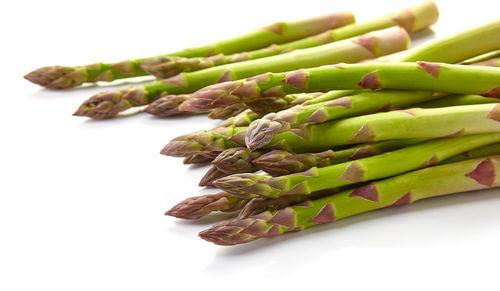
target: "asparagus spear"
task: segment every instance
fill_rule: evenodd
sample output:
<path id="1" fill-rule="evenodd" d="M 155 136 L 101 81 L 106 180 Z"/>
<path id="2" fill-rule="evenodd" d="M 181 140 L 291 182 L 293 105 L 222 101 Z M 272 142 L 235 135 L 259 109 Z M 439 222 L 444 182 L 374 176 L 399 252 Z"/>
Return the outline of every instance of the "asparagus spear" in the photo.
<path id="1" fill-rule="evenodd" d="M 425 139 L 404 139 L 400 140 L 385 141 L 376 143 L 362 144 L 338 151 L 329 150 L 317 153 L 310 153 L 296 154 L 282 150 L 275 150 L 264 154 L 252 161 L 253 165 L 267 173 L 273 176 L 287 175 L 305 171 L 313 167 L 319 168 L 358 159 L 376 155 L 382 153 L 395 150 L 422 142 Z"/>
<path id="2" fill-rule="evenodd" d="M 263 153 L 262 151 L 251 151 L 244 147 L 237 147 L 228 149 L 222 152 L 213 160 L 212 164 L 219 170 L 228 174 L 241 173 L 250 172 L 254 172 L 258 169 L 252 164 L 252 161 L 260 157 Z"/>
<path id="3" fill-rule="evenodd" d="M 357 38 L 345 40 L 307 49 L 293 51 L 293 52 L 276 56 L 243 62 L 219 66 L 195 72 L 182 73 L 169 79 L 159 80 L 140 87 L 131 87 L 113 91 L 101 92 L 84 102 L 74 114 L 78 116 L 87 116 L 98 119 L 111 117 L 122 111 L 131 107 L 144 105 L 152 102 L 161 94 L 179 94 L 190 93 L 211 84 L 249 77 L 268 72 L 281 72 L 306 67 L 310 67 L 341 62 L 355 62 L 364 59 L 391 53 L 406 49 L 409 41 L 408 35 L 403 29 L 393 28 L 366 34 Z"/>
<path id="4" fill-rule="evenodd" d="M 279 134 L 268 144 L 264 134 L 262 141 L 258 140 L 251 144 L 247 143 L 247 147 L 254 149 L 264 147 L 270 149 L 281 149 L 298 153 L 307 152 L 315 152 L 330 149 L 335 146 L 396 139 L 419 138 L 433 138 L 447 136 L 456 136 L 492 132 L 497 132 L 500 128 L 498 113 L 500 109 L 499 104 L 480 104 L 476 105 L 454 106 L 442 108 L 430 108 L 426 109 L 416 108 L 373 114 L 326 122 L 320 124 L 304 125 Z"/>
<path id="5" fill-rule="evenodd" d="M 182 201 L 166 212 L 165 215 L 173 216 L 178 218 L 189 219 L 198 219 L 214 211 L 230 212 L 237 211 L 243 208 L 248 201 L 248 200 L 238 198 L 231 194 L 224 192 L 219 192 L 221 193 L 191 197 Z"/>
<path id="6" fill-rule="evenodd" d="M 356 95 L 337 98 L 330 101 L 322 102 L 305 106 L 298 105 L 287 110 L 275 113 L 269 113 L 262 118 L 253 121 L 249 127 L 247 142 L 252 149 L 257 140 L 262 144 L 269 142 L 278 134 L 301 124 L 315 124 L 337 119 L 362 115 L 383 111 L 387 111 L 398 108 L 406 108 L 414 104 L 439 98 L 440 96 L 428 91 L 412 91 L 390 90 L 384 90 L 372 92 L 363 92 Z M 335 93 L 339 91 L 332 91 Z"/>
<path id="7" fill-rule="evenodd" d="M 370 183 L 316 200 L 305 201 L 299 204 L 276 211 L 268 211 L 243 219 L 234 219 L 217 224 L 199 234 L 201 238 L 219 245 L 232 245 L 246 243 L 261 238 L 279 235 L 291 231 L 299 231 L 312 226 L 336 221 L 343 218 L 377 209 L 413 203 L 418 200 L 449 194 L 496 187 L 500 186 L 500 156 L 492 156 L 484 158 L 476 159 L 423 169 L 401 175 Z"/>
<path id="8" fill-rule="evenodd" d="M 500 57 L 500 50 L 496 50 L 496 51 L 489 52 L 475 57 L 473 57 L 462 62 L 460 63 L 462 64 L 466 64 L 471 65 L 479 63 L 482 63 L 491 59 L 494 59 Z"/>
<path id="9" fill-rule="evenodd" d="M 398 25 L 410 32 L 417 31 L 428 27 L 437 21 L 439 13 L 435 3 L 428 1 L 411 8 L 405 9 L 399 12 L 390 14 L 362 23 L 351 24 L 343 26 L 303 39 L 279 45 L 273 45 L 270 47 L 253 51 L 249 51 L 225 56 L 221 54 L 205 58 L 158 58 L 145 62 L 141 62 L 142 69 L 149 73 L 159 78 L 166 78 L 182 72 L 188 72 L 208 68 L 213 66 L 267 57 L 295 50 L 313 47 L 357 36 L 371 31 L 378 30 Z M 350 20 L 346 15 L 343 19 L 346 25 Z"/>
<path id="10" fill-rule="evenodd" d="M 191 156 L 195 154 L 203 154 L 214 153 L 218 154 L 223 151 L 229 148 L 233 148 L 241 146 L 245 146 L 244 139 L 247 127 L 242 127 L 231 126 L 227 127 L 219 127 L 215 129 L 207 131 L 199 131 L 186 135 L 175 138 L 162 149 L 161 154 L 169 156 L 182 157 Z"/>
<path id="11" fill-rule="evenodd" d="M 385 63 L 375 62 L 356 64 L 340 64 L 280 73 L 268 73 L 255 78 L 212 85 L 195 93 L 187 100 L 180 105 L 179 110 L 194 112 L 222 106 L 227 106 L 237 103 L 247 103 L 267 97 L 278 97 L 293 93 L 308 92 L 314 92 L 320 90 L 353 89 L 383 89 L 422 90 L 462 94 L 479 94 L 489 97 L 500 97 L 500 69 L 492 67 L 455 65 L 449 64 L 424 62 L 420 61 L 415 63 Z"/>
<path id="12" fill-rule="evenodd" d="M 283 195 L 306 195 L 316 191 L 323 190 L 388 177 L 432 165 L 445 159 L 466 151 L 500 141 L 500 133 L 492 133 L 488 134 L 473 135 L 451 138 L 436 139 L 390 152 L 384 154 L 321 168 L 314 167 L 305 172 L 276 177 L 262 176 L 248 173 L 244 174 L 237 174 L 222 178 L 213 182 L 216 187 L 242 198 L 252 198 L 257 196 L 270 197 L 279 197 Z"/>
<path id="13" fill-rule="evenodd" d="M 154 57 L 128 60 L 116 63 L 99 63 L 86 66 L 67 67 L 57 66 L 40 68 L 26 75 L 25 78 L 34 83 L 50 88 L 68 88 L 80 85 L 84 82 L 111 81 L 117 79 L 147 75 L 146 71 L 140 66 L 144 63 L 149 64 L 163 62 L 170 60 L 174 61 L 183 58 L 202 57 L 220 54 L 230 54 L 263 48 L 270 45 L 284 43 L 310 36 L 326 30 L 355 22 L 352 12 L 339 12 L 290 22 L 278 22 L 256 30 L 252 32 L 228 39 L 199 47 L 188 48 L 184 50 Z"/>

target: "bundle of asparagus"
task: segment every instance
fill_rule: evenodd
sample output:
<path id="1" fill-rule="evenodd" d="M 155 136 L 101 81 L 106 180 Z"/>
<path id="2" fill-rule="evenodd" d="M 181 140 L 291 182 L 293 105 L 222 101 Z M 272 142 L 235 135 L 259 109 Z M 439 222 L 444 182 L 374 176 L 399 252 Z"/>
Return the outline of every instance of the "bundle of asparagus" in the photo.
<path id="1" fill-rule="evenodd" d="M 276 99 L 287 105 L 295 94 L 302 94 L 303 102 L 290 108 L 283 106 L 260 118 L 265 110 L 255 113 L 249 109 L 221 123 L 221 127 L 211 130 L 195 132 L 175 139 L 164 147 L 161 154 L 184 157 L 202 155 L 212 160 L 212 167 L 203 180 L 203 185 L 213 185 L 224 191 L 218 194 L 193 197 L 181 202 L 165 214 L 190 219 L 202 217 L 214 211 L 237 212 L 237 218 L 219 223 L 200 233 L 201 238 L 219 245 L 234 245 L 305 228 L 376 209 L 412 203 L 423 198 L 500 186 L 500 71 L 496 58 L 500 43 L 494 36 L 500 29 L 499 20 L 432 43 L 409 53 L 380 61 L 355 64 L 338 64 L 289 72 L 263 74 L 253 78 L 209 86 L 194 93 L 181 104 L 180 111 L 187 107 L 194 112 L 238 104 L 277 104 Z M 320 95 L 315 93 L 326 90 L 334 90 Z"/>
<path id="2" fill-rule="evenodd" d="M 164 155 L 184 158 L 184 163 L 212 163 L 199 185 L 217 187 L 223 192 L 184 199 L 165 214 L 186 219 L 197 219 L 216 211 L 234 212 L 238 217 L 217 224 L 199 234 L 201 238 L 219 245 L 234 245 L 305 228 L 372 210 L 412 203 L 423 198 L 500 186 L 500 37 L 500 19 L 407 51 L 410 33 L 427 28 L 438 20 L 437 6 L 431 1 L 362 23 L 354 23 L 354 16 L 346 11 L 293 22 L 280 22 L 238 37 L 157 57 L 73 67 L 58 66 L 41 68 L 25 76 L 28 80 L 49 88 L 69 88 L 88 82 L 107 81 L 150 74 L 162 79 L 142 86 L 98 93 L 83 103 L 74 114 L 99 119 L 110 118 L 131 107 L 146 105 L 145 112 L 161 117 L 182 114 L 208 113 L 209 118 L 226 119 L 215 128 L 176 137 L 161 150 Z"/>

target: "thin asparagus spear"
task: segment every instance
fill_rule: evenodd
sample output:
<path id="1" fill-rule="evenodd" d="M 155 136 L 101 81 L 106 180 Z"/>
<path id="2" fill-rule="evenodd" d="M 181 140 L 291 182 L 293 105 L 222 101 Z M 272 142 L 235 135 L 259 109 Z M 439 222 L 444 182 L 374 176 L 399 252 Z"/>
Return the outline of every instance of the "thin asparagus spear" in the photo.
<path id="1" fill-rule="evenodd" d="M 182 72 L 188 72 L 225 64 L 272 56 L 295 50 L 313 47 L 357 36 L 371 31 L 378 30 L 398 25 L 410 32 L 418 31 L 428 27 L 437 21 L 439 12 L 434 2 L 428 1 L 420 4 L 414 7 L 406 9 L 396 13 L 392 13 L 363 23 L 355 23 L 343 26 L 310 37 L 279 45 L 275 45 L 259 50 L 243 52 L 232 55 L 220 55 L 204 58 L 172 58 L 170 57 L 154 59 L 150 61 L 141 63 L 141 67 L 149 73 L 159 78 L 166 78 Z M 345 22 L 351 19 L 344 17 Z"/>
<path id="2" fill-rule="evenodd" d="M 147 64 L 158 63 L 183 59 L 188 67 L 190 63 L 183 58 L 212 56 L 219 54 L 230 54 L 263 48 L 273 44 L 284 43 L 310 36 L 326 30 L 355 22 L 351 12 L 339 12 L 291 22 L 278 22 L 246 34 L 203 46 L 190 48 L 177 52 L 154 57 L 128 60 L 116 63 L 98 63 L 86 66 L 67 67 L 57 66 L 40 68 L 26 75 L 25 78 L 34 83 L 50 88 L 68 88 L 80 85 L 85 82 L 110 81 L 117 79 L 141 76 L 146 75 Z M 205 62 L 216 61 L 215 59 L 209 59 Z M 145 68 L 141 67 L 144 62 Z"/>
<path id="3" fill-rule="evenodd" d="M 307 67 L 311 67 L 342 62 L 356 62 L 363 59 L 370 58 L 406 49 L 410 38 L 403 29 L 393 28 L 380 31 L 372 32 L 359 37 L 307 49 L 293 51 L 293 52 L 276 56 L 243 62 L 224 65 L 194 72 L 183 73 L 168 79 L 160 80 L 138 87 L 130 87 L 119 90 L 102 92 L 95 95 L 83 103 L 74 114 L 78 116 L 87 116 L 95 119 L 110 118 L 119 112 L 135 106 L 145 105 L 157 99 L 160 94 L 179 94 L 190 93 L 204 87 L 215 83 L 245 78 L 268 72 L 280 72 Z"/>
<path id="4" fill-rule="evenodd" d="M 438 164 L 445 164 L 452 163 L 469 159 L 479 158 L 494 155 L 500 155 L 500 143 L 496 143 L 488 145 L 482 147 L 476 148 L 444 160 Z"/>
<path id="5" fill-rule="evenodd" d="M 377 209 L 413 203 L 417 200 L 455 193 L 492 188 L 500 186 L 500 156 L 492 156 L 484 158 L 476 159 L 434 167 L 427 168 L 363 185 L 359 187 L 314 200 L 308 201 L 276 211 L 268 211 L 243 219 L 234 219 L 217 224 L 199 234 L 201 238 L 219 245 L 232 245 L 250 242 L 260 238 L 280 235 L 290 231 L 299 231 L 312 226 L 336 221 L 343 218 Z"/>
<path id="6" fill-rule="evenodd" d="M 384 154 L 321 168 L 314 167 L 305 172 L 276 177 L 262 176 L 248 173 L 231 175 L 215 181 L 214 186 L 242 198 L 251 198 L 259 196 L 276 198 L 285 195 L 306 195 L 313 192 L 387 177 L 430 166 L 448 158 L 466 151 L 500 141 L 500 133 L 489 133 L 491 134 L 472 135 L 459 137 L 438 139 L 425 142 L 390 152 Z"/>
<path id="7" fill-rule="evenodd" d="M 251 102 L 245 103 L 245 105 L 253 111 L 261 115 L 264 115 L 271 112 L 277 112 L 306 102 L 311 101 L 318 97 L 323 95 L 324 93 L 314 92 L 312 93 L 307 93 L 289 94 L 283 97 L 274 97 L 264 98 Z"/>
<path id="8" fill-rule="evenodd" d="M 191 95 L 185 94 L 179 95 L 163 95 L 158 98 L 154 103 L 152 103 L 143 110 L 143 112 L 151 114 L 161 118 L 173 116 L 181 114 L 186 114 L 186 112 L 182 112 L 178 110 L 179 105 L 185 101 Z"/>
<path id="9" fill-rule="evenodd" d="M 225 177 L 229 175 L 228 173 L 223 172 L 216 168 L 216 167 L 213 166 L 209 168 L 209 169 L 199 182 L 199 186 L 202 187 L 208 187 L 213 185 L 212 183 L 216 180 Z"/>
<path id="10" fill-rule="evenodd" d="M 247 126 L 253 121 L 261 117 L 260 115 L 254 112 L 250 109 L 248 109 L 235 116 L 231 117 L 230 117 L 223 121 L 217 126 L 220 127 L 227 127 L 231 126 L 242 127 Z"/>

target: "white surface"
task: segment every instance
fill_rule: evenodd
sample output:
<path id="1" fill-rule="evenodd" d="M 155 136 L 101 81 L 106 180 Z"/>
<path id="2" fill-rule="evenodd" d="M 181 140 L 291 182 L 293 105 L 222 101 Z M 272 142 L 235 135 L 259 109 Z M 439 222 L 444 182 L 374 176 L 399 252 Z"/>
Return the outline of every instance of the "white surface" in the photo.
<path id="1" fill-rule="evenodd" d="M 186 222 L 163 216 L 164 211 L 186 197 L 210 192 L 198 189 L 197 184 L 205 169 L 183 166 L 181 160 L 162 156 L 157 153 L 171 139 L 181 134 L 211 127 L 216 123 L 203 116 L 164 120 L 142 114 L 98 122 L 70 116 L 84 99 L 105 88 L 99 87 L 60 91 L 44 90 L 22 79 L 23 74 L 38 67 L 55 64 L 72 65 L 154 55 L 229 37 L 278 20 L 293 19 L 338 10 L 353 9 L 359 21 L 410 5 L 404 1 L 352 1 L 171 1 L 83 1 L 13 1 L 2 5 L 2 64 L 0 170 L 0 290 L 217 290 L 271 290 L 324 287 L 328 290 L 478 290 L 497 289 L 500 236 L 500 191 L 492 190 L 427 200 L 412 205 L 357 216 L 302 232 L 235 247 L 219 247 L 199 239 L 196 234 L 214 221 Z M 439 1 L 441 20 L 435 27 L 436 36 L 446 35 L 486 21 L 497 16 L 500 6 L 493 1 L 474 1 L 458 5 L 456 1 Z"/>

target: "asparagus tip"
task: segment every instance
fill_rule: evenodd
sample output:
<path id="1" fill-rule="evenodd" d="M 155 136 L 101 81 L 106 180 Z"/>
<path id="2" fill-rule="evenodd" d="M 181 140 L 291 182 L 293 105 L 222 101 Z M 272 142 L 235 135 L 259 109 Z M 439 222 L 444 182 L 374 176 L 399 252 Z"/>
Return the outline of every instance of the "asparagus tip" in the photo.
<path id="1" fill-rule="evenodd" d="M 62 89 L 74 87 L 80 85 L 85 81 L 86 77 L 86 73 L 84 69 L 75 68 L 59 66 L 50 66 L 37 69 L 29 73 L 24 76 L 25 79 L 31 82 L 47 88 L 58 89 Z"/>
<path id="2" fill-rule="evenodd" d="M 159 98 L 147 106 L 143 111 L 143 112 L 154 115 L 158 117 L 167 117 L 182 114 L 179 110 L 179 105 L 187 99 L 189 95 L 167 95 Z"/>
<path id="3" fill-rule="evenodd" d="M 215 180 L 228 176 L 229 175 L 220 170 L 216 167 L 212 166 L 202 178 L 199 183 L 199 187 L 211 186 Z"/>
<path id="4" fill-rule="evenodd" d="M 272 141 L 272 140 L 277 134 L 283 130 L 283 126 L 281 123 L 277 122 L 267 119 L 259 119 L 254 121 L 249 125 L 246 138 L 246 144 L 249 150 L 255 150 L 263 147 Z"/>

